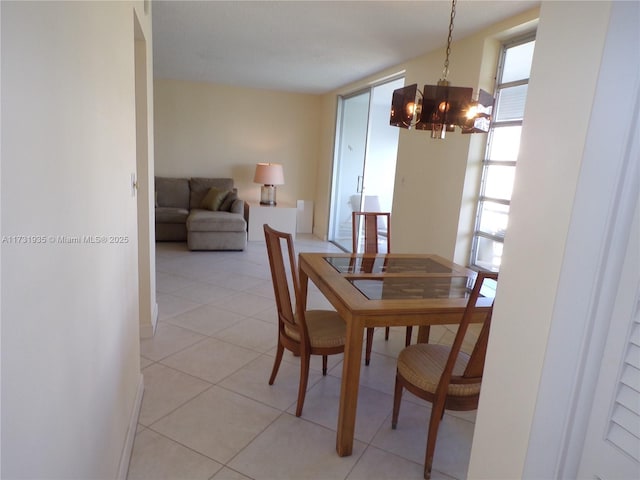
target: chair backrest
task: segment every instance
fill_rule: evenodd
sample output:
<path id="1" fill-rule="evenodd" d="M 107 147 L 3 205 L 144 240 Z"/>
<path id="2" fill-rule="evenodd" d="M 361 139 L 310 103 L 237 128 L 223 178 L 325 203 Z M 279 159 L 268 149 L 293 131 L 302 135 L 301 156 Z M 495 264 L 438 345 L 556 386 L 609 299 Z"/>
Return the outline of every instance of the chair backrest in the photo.
<path id="1" fill-rule="evenodd" d="M 283 333 L 285 324 L 291 329 L 298 331 L 302 338 L 302 327 L 296 321 L 296 317 L 292 299 L 296 305 L 300 305 L 298 300 L 299 292 L 298 274 L 296 269 L 295 254 L 292 235 L 288 233 L 278 231 L 265 224 L 263 224 L 269 261 L 277 308 L 279 329 Z M 285 244 L 288 255 L 288 262 L 286 262 L 283 250 L 283 243 Z M 299 320 L 305 312 L 301 312 L 298 316 Z M 293 298 L 291 293 L 293 288 Z"/>
<path id="2" fill-rule="evenodd" d="M 379 238 L 386 235 L 386 253 L 390 253 L 391 241 L 390 212 L 364 212 L 354 211 L 352 214 L 352 247 L 353 253 L 379 253 Z M 358 252 L 358 248 L 361 230 L 363 236 L 364 252 Z M 385 225 L 386 222 L 386 233 L 380 232 L 379 225 Z"/>
<path id="3" fill-rule="evenodd" d="M 481 383 L 486 353 L 493 307 L 493 300 L 486 310 L 479 311 L 478 300 L 481 296 L 481 292 L 486 280 L 498 281 L 498 273 L 479 272 L 467 303 L 465 311 L 452 345 L 447 363 L 441 377 L 437 393 L 444 394 L 447 390 L 450 383 L 456 384 L 475 383 Z M 482 328 L 478 336 L 464 372 L 460 375 L 453 375 L 453 369 L 461 349 L 467 330 L 472 319 L 478 315 L 484 315 Z"/>

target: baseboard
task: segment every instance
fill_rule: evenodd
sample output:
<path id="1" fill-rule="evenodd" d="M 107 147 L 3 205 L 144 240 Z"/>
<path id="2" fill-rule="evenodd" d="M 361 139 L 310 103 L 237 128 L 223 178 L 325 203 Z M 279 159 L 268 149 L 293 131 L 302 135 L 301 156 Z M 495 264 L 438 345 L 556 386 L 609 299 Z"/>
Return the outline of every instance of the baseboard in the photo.
<path id="1" fill-rule="evenodd" d="M 135 402 L 130 417 L 128 429 L 122 451 L 121 458 L 119 464 L 117 480 L 126 480 L 128 473 L 129 465 L 138 424 L 138 420 L 143 397 L 144 387 L 144 382 L 143 375 L 140 374 L 137 392 Z"/>

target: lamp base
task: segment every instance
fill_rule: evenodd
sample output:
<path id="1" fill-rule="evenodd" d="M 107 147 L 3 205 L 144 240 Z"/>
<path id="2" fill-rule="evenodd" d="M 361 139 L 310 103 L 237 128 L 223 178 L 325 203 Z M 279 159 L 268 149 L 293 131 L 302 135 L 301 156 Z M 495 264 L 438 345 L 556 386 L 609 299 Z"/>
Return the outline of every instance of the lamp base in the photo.
<path id="1" fill-rule="evenodd" d="M 276 206 L 276 189 L 275 185 L 262 185 L 261 190 L 261 195 L 260 204 L 267 206 Z"/>

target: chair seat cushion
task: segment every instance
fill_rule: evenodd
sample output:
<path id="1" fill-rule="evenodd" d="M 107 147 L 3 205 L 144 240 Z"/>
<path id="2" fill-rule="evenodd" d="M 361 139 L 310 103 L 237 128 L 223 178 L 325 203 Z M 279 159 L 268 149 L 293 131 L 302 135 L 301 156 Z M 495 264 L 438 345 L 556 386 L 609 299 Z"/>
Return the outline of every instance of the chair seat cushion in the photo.
<path id="1" fill-rule="evenodd" d="M 398 356 L 397 365 L 398 372 L 405 380 L 419 388 L 428 392 L 435 393 L 440 377 L 448 359 L 450 348 L 444 345 L 434 344 L 416 344 L 403 349 Z M 469 396 L 479 394 L 481 383 L 471 384 L 450 384 L 448 394 L 455 396 Z M 460 352 L 453 370 L 454 376 L 463 374 L 470 356 L 463 352 Z"/>
<path id="2" fill-rule="evenodd" d="M 305 313 L 305 318 L 310 339 L 310 343 L 312 347 L 323 348 L 327 348 L 344 346 L 346 339 L 346 327 L 344 321 L 337 312 L 329 310 L 307 310 Z M 291 328 L 285 323 L 285 331 L 289 337 L 300 342 L 300 336 L 298 331 Z"/>

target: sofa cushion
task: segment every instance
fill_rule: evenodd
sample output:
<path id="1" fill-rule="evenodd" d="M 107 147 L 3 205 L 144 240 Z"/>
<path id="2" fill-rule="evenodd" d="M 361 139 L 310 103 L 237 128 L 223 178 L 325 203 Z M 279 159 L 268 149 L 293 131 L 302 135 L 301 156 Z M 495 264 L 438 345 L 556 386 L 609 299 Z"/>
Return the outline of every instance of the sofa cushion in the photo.
<path id="1" fill-rule="evenodd" d="M 210 232 L 199 232 L 189 231 L 187 237 L 187 245 L 190 250 L 232 250 L 239 251 L 244 250 L 247 242 L 247 237 L 246 232 L 217 232 L 213 234 Z"/>
<path id="2" fill-rule="evenodd" d="M 169 207 L 155 207 L 155 217 L 156 223 L 185 223 L 189 214 L 189 211 L 185 209 Z"/>
<path id="3" fill-rule="evenodd" d="M 155 190 L 157 194 L 157 207 L 172 207 L 184 209 L 189 209 L 190 192 L 189 185 L 189 180 L 185 178 L 159 177 L 155 177 Z"/>
<path id="4" fill-rule="evenodd" d="M 200 208 L 206 209 L 214 211 L 219 210 L 225 210 L 220 208 L 226 198 L 230 192 L 227 190 L 222 190 L 215 187 L 211 187 L 201 203 Z"/>
<path id="5" fill-rule="evenodd" d="M 189 208 L 193 209 L 196 208 L 201 208 L 202 201 L 209 191 L 210 187 L 215 187 L 221 190 L 233 190 L 233 179 L 229 178 L 213 178 L 193 177 L 189 179 L 190 197 Z"/>
<path id="6" fill-rule="evenodd" d="M 189 215 L 186 223 L 188 231 L 201 232 L 242 232 L 246 231 L 246 222 L 242 215 L 221 211 L 214 211 L 199 209 L 193 209 Z"/>
<path id="7" fill-rule="evenodd" d="M 237 193 L 236 193 L 232 191 L 228 193 L 219 207 L 218 210 L 223 211 L 231 211 L 231 207 L 232 207 L 234 202 L 238 199 Z"/>

